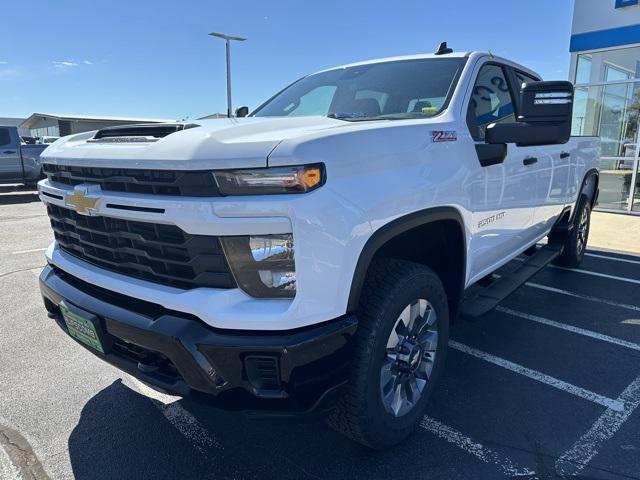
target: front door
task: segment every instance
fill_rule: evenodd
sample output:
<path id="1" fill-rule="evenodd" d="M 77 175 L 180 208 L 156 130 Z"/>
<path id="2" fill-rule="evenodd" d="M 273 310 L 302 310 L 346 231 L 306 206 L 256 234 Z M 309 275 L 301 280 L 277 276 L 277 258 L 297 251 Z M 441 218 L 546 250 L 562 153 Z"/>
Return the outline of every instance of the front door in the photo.
<path id="1" fill-rule="evenodd" d="M 473 181 L 474 186 L 471 190 L 471 199 L 473 214 L 470 273 L 472 278 L 477 278 L 490 272 L 507 259 L 515 255 L 524 245 L 535 241 L 535 231 L 533 227 L 536 191 L 536 177 L 538 166 L 535 161 L 539 150 L 535 147 L 519 147 L 509 143 L 507 157 L 502 163 L 483 167 L 479 165 Z M 485 63 L 478 72 L 469 103 L 469 109 L 467 117 L 471 134 L 477 144 L 484 144 L 486 127 L 492 123 L 515 122 L 515 103 L 504 67 L 494 63 Z"/>

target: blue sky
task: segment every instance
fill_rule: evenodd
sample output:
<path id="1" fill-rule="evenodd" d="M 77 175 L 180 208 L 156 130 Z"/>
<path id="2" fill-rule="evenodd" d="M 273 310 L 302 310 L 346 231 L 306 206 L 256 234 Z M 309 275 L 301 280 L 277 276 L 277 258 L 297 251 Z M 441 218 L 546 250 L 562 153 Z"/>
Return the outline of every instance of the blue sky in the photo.
<path id="1" fill-rule="evenodd" d="M 209 113 L 226 111 L 224 50 L 223 41 L 206 36 L 209 31 L 223 31 L 248 37 L 248 41 L 233 46 L 234 106 L 247 105 L 252 108 L 301 75 L 335 65 L 377 57 L 430 52 L 444 39 L 456 50 L 488 50 L 527 65 L 549 79 L 566 79 L 568 74 L 572 0 L 394 0 L 305 0 L 232 0 L 224 2 L 213 0 L 32 0 L 26 3 L 14 1 L 4 4 L 0 34 L 0 117 L 25 117 L 35 112 L 192 119 Z"/>

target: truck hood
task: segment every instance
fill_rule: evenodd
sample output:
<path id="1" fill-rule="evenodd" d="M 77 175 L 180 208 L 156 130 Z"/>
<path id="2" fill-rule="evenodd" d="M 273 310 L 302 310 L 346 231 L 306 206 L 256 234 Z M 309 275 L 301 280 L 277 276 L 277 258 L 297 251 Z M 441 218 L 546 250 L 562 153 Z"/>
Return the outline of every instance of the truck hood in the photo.
<path id="1" fill-rule="evenodd" d="M 348 122 L 320 116 L 291 118 L 285 117 L 260 117 L 205 120 L 195 122 L 198 126 L 173 133 L 152 142 L 123 142 L 103 143 L 92 140 L 96 132 L 87 132 L 62 138 L 54 143 L 41 154 L 42 159 L 48 163 L 87 166 L 122 168 L 141 168 L 185 170 L 266 167 L 268 155 L 281 141 L 321 131 L 344 127 Z"/>

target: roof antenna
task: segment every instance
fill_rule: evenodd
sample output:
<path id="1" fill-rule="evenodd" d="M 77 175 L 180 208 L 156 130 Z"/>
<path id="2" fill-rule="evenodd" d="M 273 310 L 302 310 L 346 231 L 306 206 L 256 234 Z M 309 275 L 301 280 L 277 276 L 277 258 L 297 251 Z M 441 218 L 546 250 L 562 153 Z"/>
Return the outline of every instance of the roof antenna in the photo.
<path id="1" fill-rule="evenodd" d="M 441 42 L 435 54 L 436 55 L 441 55 L 453 53 L 453 49 L 449 48 L 448 49 L 447 42 Z"/>

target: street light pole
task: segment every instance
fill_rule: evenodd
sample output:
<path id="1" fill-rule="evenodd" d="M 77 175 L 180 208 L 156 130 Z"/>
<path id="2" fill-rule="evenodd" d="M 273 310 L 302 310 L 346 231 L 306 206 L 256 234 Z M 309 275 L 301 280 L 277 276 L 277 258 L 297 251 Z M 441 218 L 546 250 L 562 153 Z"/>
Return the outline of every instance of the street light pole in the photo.
<path id="1" fill-rule="evenodd" d="M 226 70 L 227 92 L 227 115 L 230 119 L 232 116 L 232 106 L 231 83 L 231 76 L 230 41 L 234 40 L 237 41 L 244 41 L 247 39 L 242 37 L 229 35 L 223 33 L 217 32 L 212 32 L 208 35 L 223 39 L 225 41 L 226 59 Z"/>

